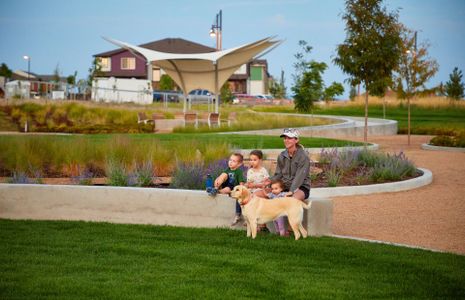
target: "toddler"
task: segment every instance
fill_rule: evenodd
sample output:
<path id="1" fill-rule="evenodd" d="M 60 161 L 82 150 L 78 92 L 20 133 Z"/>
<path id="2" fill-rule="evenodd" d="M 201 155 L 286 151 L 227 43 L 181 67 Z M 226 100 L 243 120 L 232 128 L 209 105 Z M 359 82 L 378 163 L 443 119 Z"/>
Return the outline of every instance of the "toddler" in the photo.
<path id="1" fill-rule="evenodd" d="M 280 180 L 273 180 L 271 183 L 271 189 L 272 191 L 267 195 L 269 199 L 279 198 L 282 197 L 286 197 L 287 193 L 283 191 L 283 187 L 284 185 L 282 181 Z M 286 228 L 285 216 L 281 216 L 274 221 L 275 227 L 280 236 L 287 236 L 288 234 Z"/>

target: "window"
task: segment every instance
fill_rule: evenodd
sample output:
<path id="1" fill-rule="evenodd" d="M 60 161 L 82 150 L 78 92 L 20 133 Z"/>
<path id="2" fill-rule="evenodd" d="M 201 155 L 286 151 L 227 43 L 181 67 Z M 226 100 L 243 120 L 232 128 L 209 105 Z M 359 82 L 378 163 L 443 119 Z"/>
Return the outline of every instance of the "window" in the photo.
<path id="1" fill-rule="evenodd" d="M 108 72 L 106 71 L 111 71 L 111 58 L 109 57 L 100 57 L 99 60 L 101 68 L 101 71 Z"/>
<path id="2" fill-rule="evenodd" d="M 152 81 L 154 81 L 159 82 L 161 77 L 160 72 L 161 74 L 160 69 L 153 69 L 152 72 Z"/>
<path id="3" fill-rule="evenodd" d="M 124 70 L 134 70 L 135 68 L 135 58 L 126 57 L 122 57 L 124 58 L 121 58 L 121 69 Z"/>

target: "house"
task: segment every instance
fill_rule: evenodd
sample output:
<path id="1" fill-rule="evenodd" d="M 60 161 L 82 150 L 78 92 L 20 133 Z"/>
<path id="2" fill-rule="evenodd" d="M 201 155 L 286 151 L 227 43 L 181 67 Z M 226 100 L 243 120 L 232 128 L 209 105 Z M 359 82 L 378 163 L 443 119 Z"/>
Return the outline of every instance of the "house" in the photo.
<path id="1" fill-rule="evenodd" d="M 231 91 L 236 94 L 246 94 L 250 95 L 267 94 L 269 93 L 269 84 L 270 76 L 268 72 L 268 65 L 266 60 L 261 59 L 257 59 L 243 65 L 230 77 L 229 82 Z"/>
<path id="2" fill-rule="evenodd" d="M 99 60 L 101 68 L 101 75 L 98 77 L 109 78 L 124 78 L 128 79 L 132 78 L 149 80 L 152 84 L 152 89 L 159 89 L 159 83 L 161 76 L 166 73 L 158 67 L 147 63 L 144 57 L 135 54 L 124 48 L 120 48 L 114 50 L 92 55 Z M 229 85 L 233 93 L 254 94 L 268 94 L 268 77 L 269 79 L 267 60 L 255 60 L 251 62 L 243 65 L 233 74 L 229 80 Z M 180 38 L 167 38 L 164 39 L 140 45 L 139 46 L 149 49 L 163 52 L 188 54 L 189 53 L 204 53 L 217 51 L 216 49 Z"/>
<path id="3" fill-rule="evenodd" d="M 57 83 L 56 80 L 55 75 L 41 75 L 30 72 L 30 73 L 21 70 L 17 70 L 12 72 L 11 80 L 24 81 L 30 81 L 30 96 L 51 96 L 53 91 L 67 91 L 67 82 L 66 77 L 60 77 Z"/>

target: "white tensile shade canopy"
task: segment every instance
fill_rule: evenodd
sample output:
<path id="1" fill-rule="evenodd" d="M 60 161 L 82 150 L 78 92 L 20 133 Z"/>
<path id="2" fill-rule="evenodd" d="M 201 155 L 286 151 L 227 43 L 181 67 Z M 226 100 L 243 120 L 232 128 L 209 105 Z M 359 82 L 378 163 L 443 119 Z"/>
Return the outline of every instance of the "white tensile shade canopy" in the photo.
<path id="1" fill-rule="evenodd" d="M 205 89 L 214 92 L 217 97 L 220 88 L 237 69 L 254 58 L 263 55 L 278 46 L 281 41 L 277 40 L 273 40 L 273 36 L 255 42 L 234 48 L 213 52 L 193 54 L 181 54 L 161 52 L 148 49 L 112 39 L 103 37 L 108 41 L 116 45 L 141 55 L 149 62 L 163 69 L 176 83 L 183 90 L 184 96 L 184 113 L 186 110 L 186 101 L 188 92 L 195 89 Z M 215 112 L 218 112 L 218 100 L 215 103 Z"/>

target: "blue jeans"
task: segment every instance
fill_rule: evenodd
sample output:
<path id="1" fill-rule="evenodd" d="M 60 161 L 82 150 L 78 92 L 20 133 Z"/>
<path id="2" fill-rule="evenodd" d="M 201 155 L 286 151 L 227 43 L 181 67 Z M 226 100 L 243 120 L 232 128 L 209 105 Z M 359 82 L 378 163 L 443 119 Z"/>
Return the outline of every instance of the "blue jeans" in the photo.
<path id="1" fill-rule="evenodd" d="M 241 215 L 242 213 L 241 207 L 238 201 L 236 199 L 236 215 Z"/>

